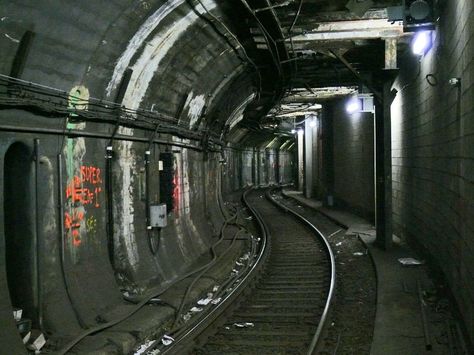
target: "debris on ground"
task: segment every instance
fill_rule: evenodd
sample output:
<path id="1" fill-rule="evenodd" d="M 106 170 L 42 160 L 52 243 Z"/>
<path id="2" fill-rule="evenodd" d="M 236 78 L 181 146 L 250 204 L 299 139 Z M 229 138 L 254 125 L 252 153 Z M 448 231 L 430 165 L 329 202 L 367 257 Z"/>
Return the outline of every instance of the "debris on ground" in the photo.
<path id="1" fill-rule="evenodd" d="M 243 323 L 235 323 L 232 325 L 238 328 L 245 328 L 254 327 L 254 323 L 250 322 L 247 322 Z"/>
<path id="2" fill-rule="evenodd" d="M 376 232 L 375 228 L 371 225 L 365 224 L 357 224 L 350 226 L 347 230 L 345 234 L 348 235 L 365 235 L 375 237 L 376 233 Z"/>
<path id="3" fill-rule="evenodd" d="M 29 339 L 27 340 L 31 341 L 27 344 L 27 347 L 28 349 L 36 352 L 36 351 L 40 351 L 46 343 L 46 340 L 43 334 L 42 333 L 38 333 L 40 334 L 36 337 L 30 335 Z M 32 341 L 30 340 L 35 339 Z"/>
<path id="4" fill-rule="evenodd" d="M 161 340 L 161 341 L 164 346 L 168 346 L 172 344 L 175 340 L 171 336 L 165 335 L 164 335 Z"/>
<path id="5" fill-rule="evenodd" d="M 426 262 L 424 260 L 420 260 L 413 258 L 410 257 L 406 258 L 399 258 L 398 261 L 404 266 L 415 266 L 422 265 Z"/>
<path id="6" fill-rule="evenodd" d="M 208 293 L 207 296 L 207 298 L 204 298 L 197 301 L 197 304 L 203 306 L 205 306 L 209 304 L 213 299 L 213 293 Z"/>
<path id="7" fill-rule="evenodd" d="M 211 304 L 215 305 L 219 303 L 221 300 L 220 296 L 219 298 L 217 298 L 211 301 Z"/>

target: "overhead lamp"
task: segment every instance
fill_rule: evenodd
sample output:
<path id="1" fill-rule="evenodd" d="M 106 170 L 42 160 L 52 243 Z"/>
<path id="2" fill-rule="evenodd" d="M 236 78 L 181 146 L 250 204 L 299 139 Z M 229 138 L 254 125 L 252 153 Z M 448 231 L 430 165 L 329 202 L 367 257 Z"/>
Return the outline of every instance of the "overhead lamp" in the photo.
<path id="1" fill-rule="evenodd" d="M 413 54 L 420 56 L 424 55 L 429 51 L 432 46 L 432 38 L 431 31 L 419 31 L 417 32 L 416 32 L 412 40 L 411 46 Z"/>
<path id="2" fill-rule="evenodd" d="M 303 129 L 299 128 L 297 131 L 298 135 L 303 135 L 304 132 Z"/>
<path id="3" fill-rule="evenodd" d="M 347 101 L 346 106 L 346 111 L 350 114 L 357 113 L 355 112 L 361 111 L 362 107 L 361 101 L 357 96 L 353 96 Z"/>
<path id="4" fill-rule="evenodd" d="M 316 127 L 317 123 L 317 115 L 313 113 L 309 113 L 311 114 L 306 115 L 306 122 L 310 125 L 308 126 L 312 128 Z"/>
<path id="5" fill-rule="evenodd" d="M 296 132 L 295 128 L 294 130 L 293 128 L 291 131 L 292 134 L 295 134 Z"/>

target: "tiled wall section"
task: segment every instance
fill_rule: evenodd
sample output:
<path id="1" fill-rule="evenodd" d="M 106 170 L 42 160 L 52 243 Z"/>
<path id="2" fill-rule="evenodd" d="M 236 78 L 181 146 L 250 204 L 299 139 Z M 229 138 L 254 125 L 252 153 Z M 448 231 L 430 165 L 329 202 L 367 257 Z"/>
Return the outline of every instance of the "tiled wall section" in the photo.
<path id="1" fill-rule="evenodd" d="M 472 0 L 447 0 L 441 12 L 440 23 L 435 34 L 433 48 L 419 62 L 410 55 L 399 63 L 401 74 L 394 86 L 400 91 L 392 107 L 392 123 L 393 205 L 394 232 L 403 238 L 414 240 L 428 252 L 442 269 L 458 303 L 472 341 L 474 337 L 474 115 L 473 107 L 474 97 L 473 81 L 474 73 L 473 59 L 474 55 L 474 6 Z M 449 86 L 449 78 L 461 77 L 461 87 Z"/>
<path id="2" fill-rule="evenodd" d="M 366 218 L 372 221 L 374 217 L 374 191 L 373 144 L 374 140 L 373 125 L 374 123 L 373 114 L 369 113 L 362 113 L 348 114 L 345 109 L 345 101 L 341 101 L 334 105 L 333 114 L 333 136 L 334 178 L 334 193 L 335 203 L 343 207 L 350 208 Z"/>

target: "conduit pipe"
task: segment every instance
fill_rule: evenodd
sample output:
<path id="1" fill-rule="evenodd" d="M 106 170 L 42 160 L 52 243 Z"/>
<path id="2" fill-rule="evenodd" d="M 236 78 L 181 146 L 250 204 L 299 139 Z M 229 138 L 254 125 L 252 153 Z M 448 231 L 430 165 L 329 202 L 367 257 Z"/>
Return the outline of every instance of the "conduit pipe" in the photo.
<path id="1" fill-rule="evenodd" d="M 36 294 L 37 301 L 38 325 L 40 330 L 44 333 L 43 322 L 43 309 L 42 305 L 43 303 L 41 271 L 41 259 L 40 228 L 39 215 L 40 208 L 39 203 L 39 189 L 40 183 L 39 179 L 40 157 L 40 142 L 38 138 L 34 139 L 35 169 L 35 238 L 36 260 L 35 259 L 37 291 Z"/>
<path id="2" fill-rule="evenodd" d="M 64 217 L 64 212 L 63 189 L 63 176 L 62 155 L 61 153 L 57 155 L 58 178 L 58 200 L 59 222 L 59 228 L 60 236 L 59 240 L 60 244 L 60 258 L 61 272 L 65 290 L 72 309 L 80 326 L 85 329 L 87 327 L 74 303 L 69 286 L 65 268 L 65 240 Z"/>

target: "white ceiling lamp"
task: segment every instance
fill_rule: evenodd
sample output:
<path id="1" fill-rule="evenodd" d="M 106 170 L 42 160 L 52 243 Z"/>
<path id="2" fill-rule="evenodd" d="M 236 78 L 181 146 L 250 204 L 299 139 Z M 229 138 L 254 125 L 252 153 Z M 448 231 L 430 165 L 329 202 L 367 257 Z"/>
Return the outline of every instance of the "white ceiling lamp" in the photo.
<path id="1" fill-rule="evenodd" d="M 417 32 L 416 32 L 412 40 L 411 46 L 412 50 L 412 51 L 415 55 L 422 56 L 426 54 L 430 49 L 432 46 L 432 38 L 431 31 L 419 31 Z"/>

